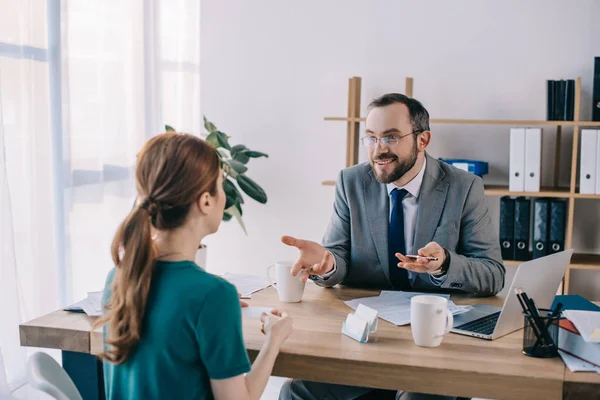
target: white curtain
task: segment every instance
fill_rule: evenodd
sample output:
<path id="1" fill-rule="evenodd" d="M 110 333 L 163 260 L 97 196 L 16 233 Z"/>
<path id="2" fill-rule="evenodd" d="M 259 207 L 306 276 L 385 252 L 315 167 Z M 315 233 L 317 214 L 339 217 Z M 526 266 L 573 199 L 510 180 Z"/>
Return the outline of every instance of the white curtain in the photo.
<path id="1" fill-rule="evenodd" d="M 132 206 L 135 194 L 133 169 L 137 152 L 148 138 L 163 131 L 165 123 L 195 134 L 201 133 L 200 88 L 200 0 L 2 0 L 0 16 L 0 96 L 3 101 L 5 161 L 0 157 L 0 182 L 2 214 L 0 282 L 0 301 L 9 295 L 9 310 L 0 307 L 0 343 L 9 384 L 14 385 L 23 376 L 25 356 L 18 342 L 18 323 L 49 312 L 86 296 L 86 292 L 100 290 L 112 262 L 110 256 L 110 243 L 118 224 Z"/>
<path id="2" fill-rule="evenodd" d="M 11 382 L 18 382 L 18 377 L 22 374 L 24 363 L 24 351 L 15 345 L 18 339 L 18 330 L 13 328 L 21 321 L 20 310 L 20 301 L 16 271 L 14 237 L 14 227 L 12 219 L 12 210 L 10 196 L 8 190 L 8 180 L 6 164 L 6 156 L 5 135 L 3 127 L 2 96 L 0 96 L 0 266 L 0 302 L 3 306 L 0 310 L 0 321 L 14 329 L 0 329 L 0 396 L 7 395 L 10 391 L 4 361 L 3 348 L 6 349 L 8 363 L 20 366 L 11 371 Z M 0 94 L 2 86 L 1 75 L 0 75 Z"/>

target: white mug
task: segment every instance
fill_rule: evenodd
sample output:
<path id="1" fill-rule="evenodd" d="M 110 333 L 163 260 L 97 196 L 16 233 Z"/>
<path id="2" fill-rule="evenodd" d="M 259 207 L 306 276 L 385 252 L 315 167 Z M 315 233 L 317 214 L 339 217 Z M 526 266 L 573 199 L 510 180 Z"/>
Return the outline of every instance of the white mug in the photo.
<path id="1" fill-rule="evenodd" d="M 448 303 L 447 299 L 442 297 L 429 295 L 419 295 L 411 298 L 411 329 L 413 338 L 416 345 L 426 347 L 436 347 L 440 345 L 444 336 L 453 328 L 453 316 L 448 307 Z"/>
<path id="2" fill-rule="evenodd" d="M 277 289 L 279 296 L 281 302 L 300 302 L 302 298 L 305 284 L 301 279 L 301 273 L 294 277 L 291 274 L 291 270 L 294 262 L 278 262 L 274 265 L 271 265 L 267 270 L 267 276 L 272 285 Z M 271 270 L 275 267 L 275 282 L 271 275 Z"/>

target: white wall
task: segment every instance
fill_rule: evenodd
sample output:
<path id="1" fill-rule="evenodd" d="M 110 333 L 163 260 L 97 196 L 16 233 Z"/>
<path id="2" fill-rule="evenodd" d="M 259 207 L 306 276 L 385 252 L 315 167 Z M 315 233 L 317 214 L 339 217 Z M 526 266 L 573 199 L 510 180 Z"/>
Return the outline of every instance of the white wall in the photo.
<path id="1" fill-rule="evenodd" d="M 363 77 L 362 114 L 370 100 L 388 91 L 404 91 L 404 77 L 415 77 L 414 96 L 423 102 L 433 118 L 545 119 L 546 79 L 583 77 L 582 119 L 590 119 L 593 56 L 600 56 L 600 2 L 592 0 L 565 1 L 416 1 L 307 0 L 300 2 L 257 0 L 203 0 L 201 50 L 203 112 L 238 143 L 269 153 L 270 159 L 252 160 L 248 174 L 265 188 L 270 201 L 264 206 L 249 200 L 244 209 L 249 234 L 247 238 L 235 223 L 224 224 L 216 235 L 206 241 L 210 247 L 208 264 L 211 271 L 245 271 L 258 273 L 275 260 L 297 256 L 279 242 L 280 235 L 291 234 L 319 241 L 330 217 L 334 187 L 322 187 L 321 180 L 334 179 L 345 162 L 345 123 L 324 121 L 322 117 L 346 115 L 348 77 Z M 485 179 L 488 183 L 506 183 L 508 171 L 508 127 L 434 125 L 430 153 L 435 156 L 480 158 L 489 161 L 491 172 Z M 577 251 L 599 252 L 600 202 L 592 201 L 577 209 L 576 224 L 590 227 L 576 233 L 574 245 Z M 548 170 L 543 182 L 550 183 L 553 158 L 554 129 L 545 129 L 545 151 Z M 586 295 L 600 297 L 600 272 L 581 278 Z M 561 182 L 568 183 L 571 145 L 564 147 Z M 490 198 L 490 207 L 497 216 L 498 198 Z M 562 143 L 569 144 L 571 131 L 567 130 Z"/>

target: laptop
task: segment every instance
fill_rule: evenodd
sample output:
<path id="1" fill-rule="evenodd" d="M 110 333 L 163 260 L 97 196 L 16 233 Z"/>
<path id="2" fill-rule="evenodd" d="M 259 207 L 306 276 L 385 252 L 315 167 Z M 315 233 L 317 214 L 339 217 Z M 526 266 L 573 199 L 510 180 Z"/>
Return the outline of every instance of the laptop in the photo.
<path id="1" fill-rule="evenodd" d="M 480 304 L 474 305 L 471 311 L 454 316 L 454 322 L 452 332 L 489 340 L 493 340 L 523 328 L 524 324 L 523 310 L 515 293 L 515 289 L 522 289 L 535 301 L 537 308 L 550 308 L 561 281 L 569 264 L 574 250 L 570 249 L 525 262 L 519 265 L 502 307 Z"/>

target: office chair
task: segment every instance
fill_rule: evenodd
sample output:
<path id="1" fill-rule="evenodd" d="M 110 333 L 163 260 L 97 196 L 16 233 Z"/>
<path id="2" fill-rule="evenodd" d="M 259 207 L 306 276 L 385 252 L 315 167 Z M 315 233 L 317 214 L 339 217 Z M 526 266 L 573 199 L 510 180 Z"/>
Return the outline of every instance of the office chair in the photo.
<path id="1" fill-rule="evenodd" d="M 396 400 L 396 391 L 385 390 L 381 389 L 377 389 L 360 397 L 355 400 Z M 456 400 L 472 400 L 469 398 L 457 397 Z"/>
<path id="2" fill-rule="evenodd" d="M 48 394 L 57 400 L 83 400 L 78 390 L 71 379 L 63 368 L 51 357 L 47 354 L 42 352 L 37 352 L 30 357 L 27 366 L 27 378 L 30 386 Z"/>

